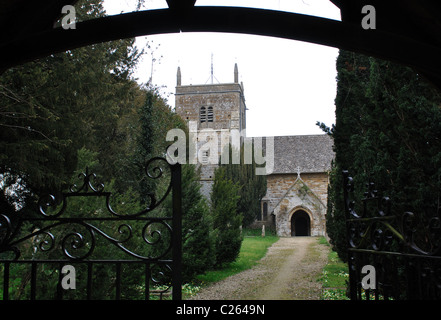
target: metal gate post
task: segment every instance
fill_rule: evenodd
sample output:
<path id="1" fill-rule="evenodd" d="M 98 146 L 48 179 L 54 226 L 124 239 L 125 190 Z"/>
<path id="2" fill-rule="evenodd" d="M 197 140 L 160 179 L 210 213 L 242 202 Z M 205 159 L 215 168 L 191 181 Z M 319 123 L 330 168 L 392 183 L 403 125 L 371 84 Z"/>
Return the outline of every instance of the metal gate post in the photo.
<path id="1" fill-rule="evenodd" d="M 173 210 L 172 231 L 173 229 L 172 238 L 172 255 L 173 259 L 172 280 L 172 296 L 173 300 L 182 300 L 182 291 L 181 287 L 182 283 L 182 216 L 182 204 L 181 167 L 181 163 L 177 163 L 171 166 L 172 174 L 172 194 Z"/>
<path id="2" fill-rule="evenodd" d="M 349 197 L 348 193 L 351 186 L 349 183 L 349 173 L 346 169 L 342 171 L 343 179 L 343 184 L 344 206 L 345 215 L 346 237 L 346 245 L 348 265 L 349 279 L 349 294 L 351 300 L 357 300 L 357 285 L 356 275 L 354 271 L 355 265 L 355 255 L 349 250 L 350 246 L 350 239 L 349 235 L 350 231 L 349 223 L 350 215 L 349 210 L 350 212 L 349 205 Z"/>

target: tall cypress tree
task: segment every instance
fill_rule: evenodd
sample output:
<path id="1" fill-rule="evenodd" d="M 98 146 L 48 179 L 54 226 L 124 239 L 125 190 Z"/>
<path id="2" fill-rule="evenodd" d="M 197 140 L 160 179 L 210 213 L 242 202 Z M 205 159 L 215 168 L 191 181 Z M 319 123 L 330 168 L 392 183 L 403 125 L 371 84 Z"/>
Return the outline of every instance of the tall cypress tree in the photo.
<path id="1" fill-rule="evenodd" d="M 193 279 L 195 275 L 202 274 L 213 266 L 215 257 L 214 254 L 214 244 L 212 236 L 212 227 L 213 223 L 207 201 L 200 191 L 201 186 L 199 180 L 199 174 L 194 165 L 187 164 L 182 166 L 182 206 L 183 218 L 182 222 L 183 228 L 182 232 L 183 238 L 182 261 L 183 259 L 183 281 L 189 281 Z"/>
<path id="2" fill-rule="evenodd" d="M 327 128 L 322 124 L 324 131 L 333 136 L 335 156 L 330 174 L 330 183 L 328 189 L 328 198 L 326 222 L 327 231 L 332 243 L 342 259 L 346 261 L 346 233 L 345 218 L 343 196 L 342 169 L 351 170 L 352 157 L 355 151 L 353 142 L 356 138 L 356 135 L 358 131 L 357 124 L 359 124 L 359 106 L 365 103 L 364 91 L 367 83 L 370 63 L 368 57 L 341 50 L 337 59 L 337 93 L 335 101 L 336 109 L 336 122 L 332 129 Z"/>
<path id="3" fill-rule="evenodd" d="M 357 193 L 356 197 L 361 198 L 365 189 L 364 184 L 369 181 L 375 182 L 377 189 L 382 191 L 392 199 L 394 213 L 400 214 L 407 210 L 416 213 L 423 224 L 438 214 L 439 198 L 441 194 L 441 142 L 439 138 L 441 131 L 441 95 L 429 85 L 412 69 L 389 62 L 341 50 L 337 62 L 337 70 L 336 123 L 334 128 L 327 131 L 333 135 L 336 157 L 331 171 L 327 220 L 327 231 L 340 256 L 346 260 L 346 242 L 341 169 L 347 169 L 354 178 Z"/>
<path id="4" fill-rule="evenodd" d="M 216 264 L 220 265 L 234 261 L 237 257 L 239 253 L 242 241 L 241 227 L 242 223 L 242 214 L 237 212 L 239 196 L 239 185 L 235 183 L 227 176 L 225 167 L 220 166 L 215 171 L 215 176 L 211 194 L 211 208 L 213 219 L 213 230 L 216 259 Z"/>
<path id="5" fill-rule="evenodd" d="M 147 162 L 153 157 L 154 131 L 153 106 L 153 100 L 154 96 L 153 92 L 150 90 L 146 92 L 145 101 L 139 112 L 140 118 L 139 117 L 140 127 L 140 133 L 138 137 L 138 147 L 135 156 L 135 160 L 139 170 L 139 175 L 141 178 L 139 182 L 139 191 L 141 196 L 141 200 L 143 203 L 147 201 L 149 193 L 154 193 L 155 187 L 155 181 L 146 176 L 145 171 Z"/>
<path id="6" fill-rule="evenodd" d="M 232 157 L 233 151 L 231 146 L 229 146 L 229 150 L 230 160 L 228 164 L 220 165 L 225 168 L 225 172 L 226 176 L 239 186 L 238 194 L 239 198 L 237 208 L 237 213 L 243 215 L 243 226 L 247 226 L 254 222 L 260 213 L 260 201 L 265 196 L 267 189 L 267 180 L 265 175 L 256 175 L 256 163 L 253 156 L 252 164 L 245 164 L 244 157 L 244 148 L 241 148 L 240 153 L 240 164 L 232 164 Z M 256 147 L 253 144 L 251 151 L 253 155 Z"/>

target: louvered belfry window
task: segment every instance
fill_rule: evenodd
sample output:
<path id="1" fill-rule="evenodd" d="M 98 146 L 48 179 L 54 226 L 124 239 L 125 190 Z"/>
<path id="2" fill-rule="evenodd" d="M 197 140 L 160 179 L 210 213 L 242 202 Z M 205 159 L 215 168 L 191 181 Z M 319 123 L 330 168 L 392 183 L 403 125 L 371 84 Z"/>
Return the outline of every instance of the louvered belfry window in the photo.
<path id="1" fill-rule="evenodd" d="M 207 120 L 209 122 L 213 122 L 213 107 L 209 106 L 211 107 L 208 107 Z"/>
<path id="2" fill-rule="evenodd" d="M 206 107 L 205 109 L 205 107 L 201 107 L 200 110 L 200 122 L 202 123 L 207 121 Z"/>

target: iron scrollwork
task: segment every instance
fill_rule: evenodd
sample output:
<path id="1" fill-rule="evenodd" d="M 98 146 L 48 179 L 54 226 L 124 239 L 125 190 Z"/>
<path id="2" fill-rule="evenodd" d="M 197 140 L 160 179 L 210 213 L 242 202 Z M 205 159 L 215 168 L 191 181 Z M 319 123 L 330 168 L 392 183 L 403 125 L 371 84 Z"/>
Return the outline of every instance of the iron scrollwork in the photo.
<path id="1" fill-rule="evenodd" d="M 428 223 L 423 223 L 423 217 L 411 212 L 398 213 L 392 211 L 392 200 L 388 197 L 380 195 L 373 182 L 366 183 L 366 189 L 360 202 L 353 200 L 354 188 L 354 181 L 347 171 L 343 171 L 344 189 L 344 199 L 346 220 L 348 251 L 348 261 L 350 281 L 350 293 L 351 299 L 369 298 L 372 293 L 368 290 L 362 295 L 363 290 L 361 282 L 362 275 L 360 271 L 363 266 L 368 264 L 375 267 L 377 287 L 374 293 L 375 297 L 398 299 L 415 298 L 435 298 L 441 296 L 441 219 L 436 215 L 428 219 Z"/>
<path id="2" fill-rule="evenodd" d="M 104 184 L 96 183 L 98 177 L 87 169 L 78 176 L 81 181 L 79 185 L 74 184 L 59 196 L 53 195 L 42 196 L 38 201 L 38 212 L 33 215 L 21 217 L 14 224 L 7 215 L 0 214 L 0 262 L 26 262 L 35 263 L 40 261 L 83 262 L 105 263 L 115 260 L 122 262 L 142 262 L 149 266 L 156 262 L 168 271 L 178 267 L 180 262 L 173 261 L 180 257 L 174 253 L 173 244 L 180 240 L 180 229 L 177 233 L 174 228 L 182 212 L 172 212 L 180 206 L 174 206 L 168 210 L 161 208 L 161 213 L 151 213 L 160 206 L 170 194 L 180 189 L 180 181 L 175 181 L 177 172 L 180 177 L 180 164 L 170 165 L 165 158 L 155 157 L 146 162 L 145 171 L 147 177 L 154 180 L 167 179 L 162 194 L 158 196 L 153 193 L 147 193 L 144 208 L 135 212 L 118 212 L 111 207 L 112 192 L 105 191 Z M 82 212 L 82 209 L 72 210 L 69 205 L 79 200 L 77 207 L 81 208 L 82 200 L 91 199 L 104 199 L 105 203 L 100 209 L 93 212 Z M 151 283 L 160 283 L 153 273 L 149 271 Z M 33 232 L 25 232 L 29 225 L 35 226 Z M 163 278 L 164 274 L 170 275 L 172 272 L 160 272 Z"/>

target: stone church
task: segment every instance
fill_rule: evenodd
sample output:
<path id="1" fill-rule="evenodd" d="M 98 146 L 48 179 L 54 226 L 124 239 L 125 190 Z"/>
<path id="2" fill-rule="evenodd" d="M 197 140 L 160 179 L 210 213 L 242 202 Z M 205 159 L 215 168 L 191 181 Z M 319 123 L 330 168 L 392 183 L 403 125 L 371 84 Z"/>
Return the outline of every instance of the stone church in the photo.
<path id="1" fill-rule="evenodd" d="M 261 212 L 256 214 L 257 218 L 253 226 L 273 227 L 279 236 L 315 236 L 326 235 L 325 217 L 327 202 L 328 174 L 334 154 L 332 149 L 333 143 L 331 138 L 327 135 L 306 135 L 270 137 L 274 144 L 274 158 L 271 173 L 267 175 L 267 192 L 261 202 Z M 246 127 L 246 107 L 243 84 L 239 83 L 238 68 L 236 63 L 234 69 L 234 79 L 233 83 L 194 85 L 181 85 L 181 71 L 178 66 L 175 99 L 176 99 L 175 110 L 190 126 L 190 133 L 195 130 L 200 157 L 202 192 L 208 197 L 211 188 L 218 159 L 218 154 L 211 149 L 204 149 L 204 145 L 208 145 L 210 138 L 203 135 L 207 133 L 218 135 L 219 152 L 222 133 L 235 130 L 243 131 Z M 207 161 L 213 156 L 214 161 Z"/>

